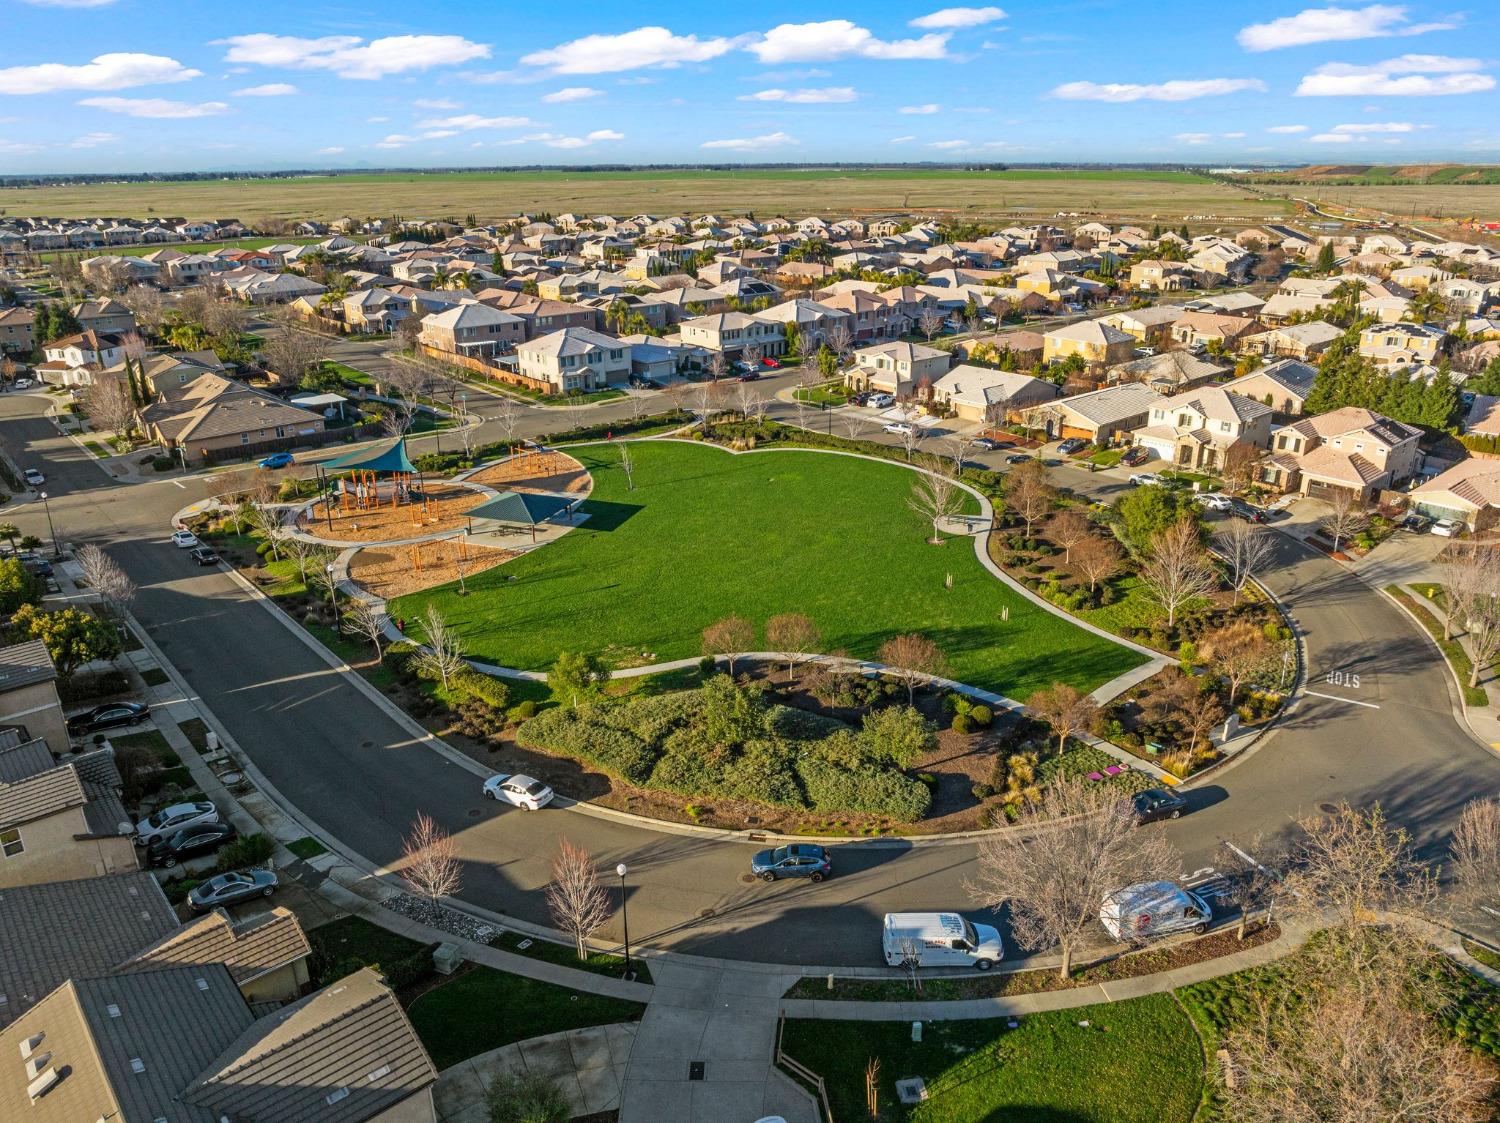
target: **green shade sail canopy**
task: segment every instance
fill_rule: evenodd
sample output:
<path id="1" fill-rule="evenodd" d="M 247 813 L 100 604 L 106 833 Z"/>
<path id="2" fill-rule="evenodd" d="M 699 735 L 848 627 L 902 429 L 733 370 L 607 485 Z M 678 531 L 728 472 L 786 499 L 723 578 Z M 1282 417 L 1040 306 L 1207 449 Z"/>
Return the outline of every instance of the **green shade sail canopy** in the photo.
<path id="1" fill-rule="evenodd" d="M 384 448 L 359 450 L 325 463 L 324 468 L 331 470 L 359 470 L 383 473 L 416 473 L 416 469 L 407 456 L 403 440 L 399 438 Z"/>
<path id="2" fill-rule="evenodd" d="M 573 500 L 553 495 L 544 494 L 511 492 L 506 491 L 467 512 L 465 516 L 471 520 L 481 520 L 535 526 L 569 510 L 573 504 Z"/>

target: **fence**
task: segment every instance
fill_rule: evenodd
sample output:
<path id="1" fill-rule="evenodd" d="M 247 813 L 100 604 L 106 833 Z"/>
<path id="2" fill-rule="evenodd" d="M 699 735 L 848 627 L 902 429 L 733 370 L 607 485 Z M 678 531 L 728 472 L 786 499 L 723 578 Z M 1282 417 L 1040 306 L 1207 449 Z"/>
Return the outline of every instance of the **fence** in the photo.
<path id="1" fill-rule="evenodd" d="M 779 1014 L 778 1021 L 775 1054 L 775 1063 L 798 1078 L 802 1082 L 816 1090 L 818 1100 L 826 1123 L 835 1123 L 827 1093 L 824 1079 L 785 1053 L 782 1047 L 782 1042 L 785 1020 L 785 1014 Z"/>
<path id="2" fill-rule="evenodd" d="M 372 438 L 383 433 L 382 424 L 377 421 L 362 425 L 323 430 L 317 432 L 215 449 L 203 448 L 198 450 L 195 458 L 192 449 L 188 449 L 189 459 L 201 459 L 205 464 L 215 465 L 241 460 L 256 459 L 276 452 Z"/>
<path id="3" fill-rule="evenodd" d="M 477 358 L 439 349 L 419 342 L 419 349 L 423 355 L 481 374 L 492 380 L 548 395 L 554 391 L 550 383 L 529 377 Z"/>

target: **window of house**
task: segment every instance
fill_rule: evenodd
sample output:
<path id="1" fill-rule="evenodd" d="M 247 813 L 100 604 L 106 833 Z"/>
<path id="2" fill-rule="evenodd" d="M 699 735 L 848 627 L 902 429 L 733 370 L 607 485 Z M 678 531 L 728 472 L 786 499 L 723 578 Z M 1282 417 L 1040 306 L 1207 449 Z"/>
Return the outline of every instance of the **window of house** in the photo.
<path id="1" fill-rule="evenodd" d="M 12 829 L 0 832 L 0 851 L 7 858 L 19 855 L 24 852 L 24 846 L 19 829 Z"/>
<path id="2" fill-rule="evenodd" d="M 249 436 L 248 432 L 241 433 L 241 444 L 249 444 Z"/>

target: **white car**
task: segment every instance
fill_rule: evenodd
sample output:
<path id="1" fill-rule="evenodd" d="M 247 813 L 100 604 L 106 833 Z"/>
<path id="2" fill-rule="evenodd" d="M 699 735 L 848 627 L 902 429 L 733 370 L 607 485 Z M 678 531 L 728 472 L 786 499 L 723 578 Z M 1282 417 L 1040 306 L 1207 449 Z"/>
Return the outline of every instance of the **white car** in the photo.
<path id="1" fill-rule="evenodd" d="M 1129 483 L 1134 486 L 1160 485 L 1164 482 L 1163 477 L 1157 474 L 1148 472 L 1132 474 L 1129 478 Z"/>
<path id="2" fill-rule="evenodd" d="M 506 802 L 526 810 L 538 810 L 553 800 L 555 794 L 550 787 L 531 777 L 519 774 L 515 775 L 497 774 L 486 781 L 482 788 L 485 798 Z"/>
<path id="3" fill-rule="evenodd" d="M 887 393 L 879 393 L 869 397 L 866 404 L 871 407 L 876 408 L 887 408 L 895 403 L 895 398 L 891 395 Z"/>
<path id="4" fill-rule="evenodd" d="M 15 380 L 13 385 L 15 390 L 23 390 L 31 388 L 35 383 L 31 378 L 23 377 Z"/>
<path id="5" fill-rule="evenodd" d="M 1444 537 L 1456 537 L 1464 527 L 1459 521 L 1451 519 L 1442 519 L 1437 521 L 1432 525 L 1430 533 Z"/>
<path id="6" fill-rule="evenodd" d="M 1196 502 L 1209 509 L 1219 511 L 1226 511 L 1231 509 L 1233 504 L 1229 497 L 1216 493 L 1211 492 L 1198 494 L 1194 496 Z"/>
<path id="7" fill-rule="evenodd" d="M 883 425 L 883 431 L 887 433 L 903 436 L 911 435 L 915 431 L 913 425 L 903 422 L 894 422 Z"/>
<path id="8" fill-rule="evenodd" d="M 174 545 L 181 549 L 189 549 L 197 547 L 200 543 L 196 537 L 192 532 L 185 530 L 177 530 L 171 536 L 171 540 Z"/>
<path id="9" fill-rule="evenodd" d="M 168 806 L 154 813 L 136 824 L 134 839 L 136 845 L 146 846 L 156 840 L 169 837 L 184 828 L 204 823 L 215 823 L 220 821 L 218 811 L 212 802 L 203 801 Z"/>
<path id="10" fill-rule="evenodd" d="M 41 471 L 34 468 L 28 468 L 23 473 L 24 480 L 29 486 L 38 487 L 45 483 L 45 476 Z"/>

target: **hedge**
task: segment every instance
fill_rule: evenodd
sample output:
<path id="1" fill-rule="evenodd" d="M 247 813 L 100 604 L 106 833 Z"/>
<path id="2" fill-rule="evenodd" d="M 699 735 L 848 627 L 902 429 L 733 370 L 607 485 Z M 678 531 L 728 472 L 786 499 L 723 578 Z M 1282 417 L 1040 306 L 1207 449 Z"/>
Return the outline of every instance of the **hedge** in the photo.
<path id="1" fill-rule="evenodd" d="M 886 816 L 908 822 L 920 819 L 930 806 L 931 792 L 923 783 L 893 770 L 849 769 L 807 754 L 798 761 L 798 772 L 812 806 L 819 811 L 854 811 Z"/>

